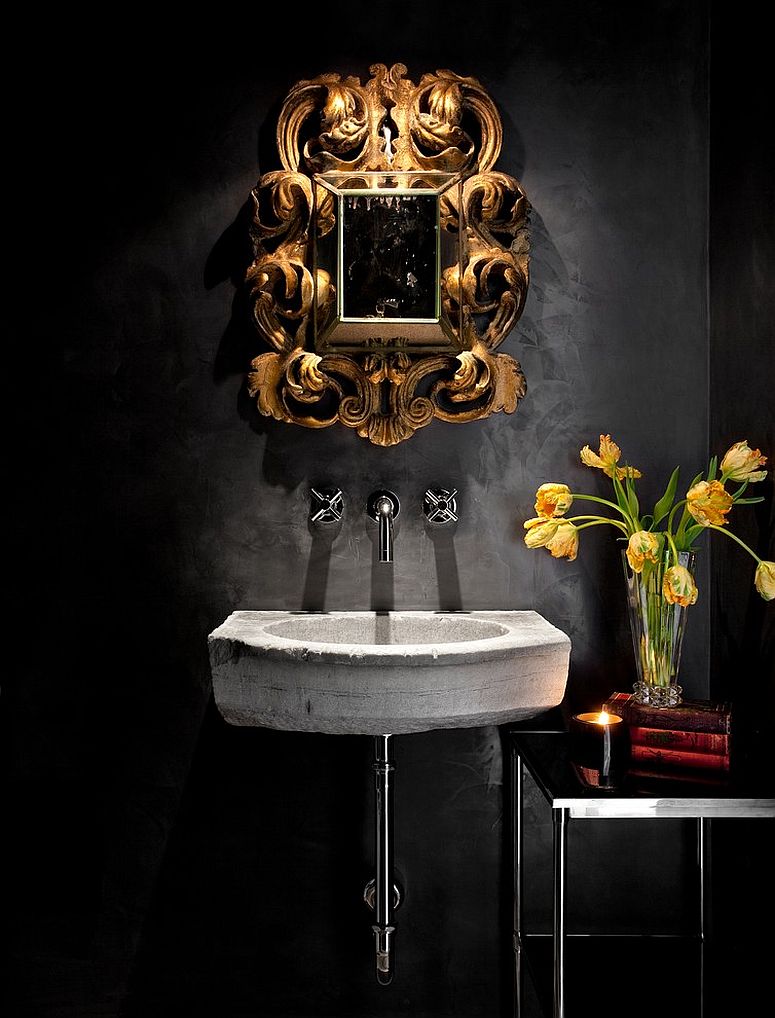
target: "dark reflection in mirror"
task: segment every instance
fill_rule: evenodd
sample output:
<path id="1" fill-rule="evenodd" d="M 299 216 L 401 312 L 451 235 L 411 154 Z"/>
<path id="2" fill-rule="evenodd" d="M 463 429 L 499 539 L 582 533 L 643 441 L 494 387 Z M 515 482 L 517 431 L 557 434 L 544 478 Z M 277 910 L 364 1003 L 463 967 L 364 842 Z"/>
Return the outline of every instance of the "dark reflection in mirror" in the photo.
<path id="1" fill-rule="evenodd" d="M 433 319 L 438 317 L 438 200 L 435 195 L 377 194 L 371 195 L 347 195 L 342 198 L 343 292 L 343 318 Z"/>

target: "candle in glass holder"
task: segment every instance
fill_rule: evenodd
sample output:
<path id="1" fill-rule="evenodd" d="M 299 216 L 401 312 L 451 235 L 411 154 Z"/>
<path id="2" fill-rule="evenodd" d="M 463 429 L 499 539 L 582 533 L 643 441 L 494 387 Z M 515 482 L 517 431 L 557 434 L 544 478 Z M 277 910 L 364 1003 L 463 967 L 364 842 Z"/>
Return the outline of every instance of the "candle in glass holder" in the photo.
<path id="1" fill-rule="evenodd" d="M 613 788 L 626 770 L 629 752 L 629 744 L 627 728 L 621 717 L 602 711 L 577 714 L 571 718 L 570 729 L 571 759 L 587 783 L 596 787 Z"/>

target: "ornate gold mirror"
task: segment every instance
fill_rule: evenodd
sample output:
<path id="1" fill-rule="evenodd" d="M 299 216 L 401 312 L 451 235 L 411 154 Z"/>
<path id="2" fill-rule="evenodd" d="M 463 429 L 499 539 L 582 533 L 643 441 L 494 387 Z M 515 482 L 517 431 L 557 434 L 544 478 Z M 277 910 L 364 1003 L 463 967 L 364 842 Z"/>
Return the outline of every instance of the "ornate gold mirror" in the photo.
<path id="1" fill-rule="evenodd" d="M 495 106 L 478 81 L 445 70 L 423 76 L 418 86 L 405 78 L 405 66 L 371 66 L 372 78 L 363 86 L 358 78 L 327 74 L 297 84 L 285 98 L 276 133 L 283 170 L 264 174 L 254 191 L 253 238 L 255 257 L 247 275 L 253 314 L 259 333 L 272 349 L 255 357 L 247 382 L 262 414 L 315 429 L 340 422 L 381 447 L 397 444 L 434 419 L 463 423 L 501 411 L 512 413 L 526 389 L 519 363 L 496 350 L 522 314 L 528 286 L 528 202 L 517 180 L 492 168 L 500 151 L 503 129 Z"/>

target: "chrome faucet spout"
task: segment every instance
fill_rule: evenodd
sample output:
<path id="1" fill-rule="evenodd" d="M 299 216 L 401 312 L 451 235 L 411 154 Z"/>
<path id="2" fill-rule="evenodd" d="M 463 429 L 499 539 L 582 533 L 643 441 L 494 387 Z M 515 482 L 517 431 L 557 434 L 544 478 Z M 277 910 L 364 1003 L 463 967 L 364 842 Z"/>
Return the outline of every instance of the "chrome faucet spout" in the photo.
<path id="1" fill-rule="evenodd" d="M 400 511 L 400 506 L 397 496 L 392 492 L 383 490 L 374 492 L 369 498 L 367 506 L 367 514 L 378 523 L 378 561 L 388 563 L 393 562 L 394 522 Z"/>
<path id="2" fill-rule="evenodd" d="M 393 562 L 393 505 L 387 497 L 381 497 L 377 503 L 379 530 L 379 562 Z"/>

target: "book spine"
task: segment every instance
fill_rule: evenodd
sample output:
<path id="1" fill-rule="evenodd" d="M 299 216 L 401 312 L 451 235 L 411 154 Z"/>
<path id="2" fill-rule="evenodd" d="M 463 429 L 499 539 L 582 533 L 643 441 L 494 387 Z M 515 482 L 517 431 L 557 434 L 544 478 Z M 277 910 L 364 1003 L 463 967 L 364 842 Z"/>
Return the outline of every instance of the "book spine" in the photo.
<path id="1" fill-rule="evenodd" d="M 631 748 L 631 760 L 637 764 L 645 764 L 650 766 L 661 765 L 706 770 L 729 771 L 729 754 L 698 751 L 690 751 L 633 744 Z"/>
<path id="2" fill-rule="evenodd" d="M 686 751 L 700 751 L 725 755 L 729 753 L 730 747 L 730 736 L 726 734 L 697 731 L 687 731 L 672 729 L 659 729 L 637 725 L 629 725 L 630 743 L 658 748 L 680 749 Z"/>
<path id="3" fill-rule="evenodd" d="M 687 702 L 676 708 L 655 708 L 633 702 L 632 694 L 616 693 L 611 695 L 603 705 L 603 710 L 621 716 L 628 725 L 661 729 L 687 731 L 710 732 L 729 735 L 731 728 L 731 713 L 727 705 L 697 705 Z"/>

